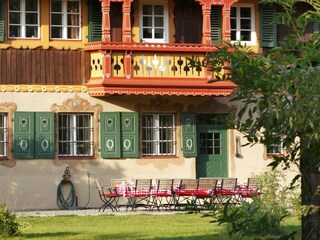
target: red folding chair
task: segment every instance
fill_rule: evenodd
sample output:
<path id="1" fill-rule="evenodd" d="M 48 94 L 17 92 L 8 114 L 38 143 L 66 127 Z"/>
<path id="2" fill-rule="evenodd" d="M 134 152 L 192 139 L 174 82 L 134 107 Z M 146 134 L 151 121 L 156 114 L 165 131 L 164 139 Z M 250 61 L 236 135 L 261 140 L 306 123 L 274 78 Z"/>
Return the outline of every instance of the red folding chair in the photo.
<path id="1" fill-rule="evenodd" d="M 120 196 L 116 193 L 113 187 L 109 186 L 102 186 L 99 181 L 96 177 L 94 177 L 94 181 L 96 185 L 98 192 L 100 198 L 103 203 L 103 204 L 99 209 L 99 211 L 104 211 L 108 208 L 109 208 L 113 211 L 118 211 L 118 208 L 117 203 Z"/>
<path id="2" fill-rule="evenodd" d="M 239 193 L 241 198 L 241 202 L 248 200 L 248 199 L 253 200 L 259 197 L 260 197 L 261 193 L 257 180 L 254 178 L 248 178 L 246 186 L 242 186 L 239 191 Z"/>
<path id="3" fill-rule="evenodd" d="M 223 178 L 222 177 L 220 186 L 217 187 L 215 193 L 219 204 L 220 203 L 224 203 L 228 202 L 231 203 L 236 204 L 241 202 L 239 198 L 240 195 L 239 194 L 237 183 L 237 178 Z"/>
<path id="4" fill-rule="evenodd" d="M 133 209 L 139 207 L 145 207 L 149 208 L 150 206 L 150 195 L 152 180 L 150 179 L 136 179 L 135 182 L 134 186 L 128 187 L 126 191 L 126 197 L 128 198 L 127 209 L 130 207 Z"/>
<path id="5" fill-rule="evenodd" d="M 179 208 L 179 209 L 183 206 L 188 206 L 186 205 L 194 204 L 196 199 L 196 195 L 198 187 L 198 179 L 181 179 L 180 183 L 179 188 L 175 190 L 174 195 L 175 209 Z"/>
<path id="6" fill-rule="evenodd" d="M 217 186 L 218 179 L 214 178 L 199 178 L 198 184 L 198 188 L 195 195 L 196 195 L 196 206 L 199 207 L 205 208 L 209 208 L 211 204 L 213 204 L 216 197 L 215 192 L 215 190 Z"/>
<path id="7" fill-rule="evenodd" d="M 173 179 L 157 179 L 155 188 L 152 187 L 150 195 L 151 199 L 151 207 L 156 207 L 159 211 L 162 207 L 163 208 L 167 209 L 171 207 L 173 199 Z"/>

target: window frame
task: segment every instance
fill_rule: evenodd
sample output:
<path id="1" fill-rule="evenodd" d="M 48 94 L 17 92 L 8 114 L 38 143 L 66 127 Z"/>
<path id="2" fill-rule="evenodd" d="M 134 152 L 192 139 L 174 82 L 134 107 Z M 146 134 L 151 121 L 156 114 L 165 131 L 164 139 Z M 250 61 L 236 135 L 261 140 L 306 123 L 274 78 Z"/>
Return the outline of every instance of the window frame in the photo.
<path id="1" fill-rule="evenodd" d="M 40 39 L 40 1 L 36 0 L 37 2 L 37 11 L 27 11 L 26 8 L 26 0 L 19 0 L 20 4 L 20 9 L 19 11 L 15 10 L 10 10 L 10 0 L 8 0 L 8 7 L 7 5 L 8 13 L 8 39 Z M 27 13 L 37 13 L 37 24 L 27 24 L 26 22 Z M 37 29 L 37 37 L 27 37 L 26 35 L 27 33 L 26 28 L 29 26 L 35 26 Z M 19 24 L 14 23 L 10 23 L 10 13 L 20 13 L 21 15 Z M 19 37 L 10 35 L 10 27 L 13 26 L 19 26 L 20 28 L 21 33 Z"/>
<path id="2" fill-rule="evenodd" d="M 50 39 L 55 40 L 82 40 L 82 29 L 81 27 L 82 23 L 81 18 L 82 20 L 82 10 L 81 6 L 82 2 L 81 0 L 50 0 Z M 70 13 L 67 8 L 68 2 L 78 2 L 79 4 L 79 12 L 74 14 L 74 15 L 78 15 L 78 25 L 68 25 L 68 15 L 70 15 Z M 62 16 L 62 21 L 61 25 L 56 25 L 52 24 L 52 15 L 54 14 L 61 14 Z M 69 38 L 68 35 L 68 29 L 69 27 L 76 28 L 78 31 L 78 38 Z M 62 6 L 61 12 L 53 12 L 52 9 L 52 2 L 55 2 L 53 1 L 60 2 L 61 2 Z M 62 33 L 61 34 L 62 37 L 52 37 L 52 30 L 54 27 L 61 28 Z"/>
<path id="3" fill-rule="evenodd" d="M 168 1 L 166 0 L 161 0 L 150 3 L 150 1 L 143 0 L 145 1 L 140 1 L 139 13 L 140 13 L 139 19 L 140 37 L 141 42 L 156 43 L 168 43 L 169 41 L 169 29 L 168 16 L 169 18 Z M 153 22 L 151 29 L 152 27 L 152 38 L 144 38 L 143 35 L 143 29 L 147 27 L 143 27 L 143 6 L 145 6 L 146 5 L 153 5 L 151 6 L 159 5 L 163 6 L 163 28 L 162 26 L 163 32 L 163 37 L 162 39 L 158 39 L 154 37 L 154 31 L 156 27 L 154 25 L 154 21 Z M 154 11 L 153 11 L 151 16 L 153 20 L 155 17 Z M 154 9 L 154 7 L 151 8 Z"/>
<path id="4" fill-rule="evenodd" d="M 274 138 L 278 138 L 279 140 L 279 142 L 275 143 L 270 143 L 272 144 L 265 145 L 266 151 L 267 158 L 268 157 L 280 156 L 284 155 L 284 148 L 282 146 L 282 142 L 284 137 L 283 135 L 274 133 Z M 279 151 L 275 151 L 278 149 L 279 149 Z M 272 151 L 269 151 L 270 150 Z"/>
<path id="5" fill-rule="evenodd" d="M 169 157 L 176 156 L 177 152 L 177 135 L 176 137 L 177 131 L 176 132 L 177 128 L 176 122 L 177 116 L 173 113 L 167 112 L 169 113 L 157 113 L 151 112 L 149 113 L 141 113 L 141 146 L 142 150 L 141 151 L 142 157 L 155 157 L 153 156 Z M 172 126 L 166 127 L 161 127 L 160 124 L 160 116 L 165 116 L 163 115 L 171 116 L 172 118 Z M 159 133 L 161 129 L 171 129 L 172 134 L 171 135 L 170 134 L 171 138 L 166 138 L 165 140 L 161 139 L 160 140 L 160 135 Z M 155 137 L 154 135 L 152 139 L 144 139 L 144 129 L 153 129 L 152 133 L 155 133 Z M 149 115 L 153 117 L 152 122 L 153 126 L 143 126 L 144 118 L 144 117 L 148 115 Z M 171 152 L 165 153 L 161 153 L 161 142 L 166 144 L 166 145 L 170 151 Z M 145 144 L 150 143 L 154 142 L 153 146 L 154 147 L 153 152 L 148 152 L 146 148 Z M 170 148 L 169 144 L 172 144 L 172 147 Z"/>
<path id="6" fill-rule="evenodd" d="M 0 161 L 8 159 L 9 143 L 9 126 L 8 121 L 9 117 L 7 112 L 0 112 L 0 117 L 1 119 L 0 124 L 2 121 L 3 125 L 0 125 L 0 135 L 1 133 L 0 140 L 0 145 L 3 150 L 0 149 Z M 2 147 L 3 144 L 3 149 Z"/>
<path id="7" fill-rule="evenodd" d="M 232 40 L 232 34 L 231 37 L 231 42 L 234 43 L 238 42 L 241 38 L 241 19 L 250 19 L 245 17 L 241 18 L 240 12 L 241 8 L 250 8 L 251 12 L 251 18 L 250 16 L 251 23 L 250 36 L 251 40 L 249 41 L 242 41 L 241 39 L 241 44 L 251 45 L 256 45 L 257 43 L 257 34 L 255 28 L 255 8 L 253 4 L 233 4 L 230 9 L 230 32 L 234 31 L 235 30 L 236 32 L 236 40 Z M 236 29 L 233 29 L 232 28 L 231 20 L 234 19 L 231 15 L 231 10 L 232 8 L 236 8 L 236 13 L 237 13 L 235 18 L 236 20 Z"/>
<path id="8" fill-rule="evenodd" d="M 94 157 L 95 150 L 94 147 L 95 142 L 94 141 L 94 113 L 87 112 L 71 113 L 63 112 L 59 112 L 58 115 L 58 143 L 57 141 L 58 147 L 58 158 L 65 157 Z M 81 140 L 82 143 L 89 143 L 88 153 L 79 153 L 80 149 L 85 149 L 85 147 L 79 148 L 79 129 L 89 129 L 88 135 L 88 139 Z M 79 121 L 77 121 L 77 116 L 83 117 L 84 116 L 90 116 L 89 121 L 89 126 L 78 126 Z M 60 117 L 63 116 L 71 117 L 68 120 L 68 126 L 61 126 Z M 60 152 L 62 151 L 60 147 L 62 143 L 70 144 L 69 148 L 69 152 Z M 62 140 L 61 131 L 66 128 L 66 132 L 71 136 L 66 140 Z"/>

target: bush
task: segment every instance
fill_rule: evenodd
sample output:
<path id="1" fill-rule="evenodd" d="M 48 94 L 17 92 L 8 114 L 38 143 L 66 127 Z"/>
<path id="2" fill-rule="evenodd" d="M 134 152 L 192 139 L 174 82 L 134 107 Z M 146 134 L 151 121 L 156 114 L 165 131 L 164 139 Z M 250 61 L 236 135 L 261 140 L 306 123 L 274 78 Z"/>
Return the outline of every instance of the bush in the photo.
<path id="1" fill-rule="evenodd" d="M 6 237 L 10 237 L 16 235 L 20 233 L 19 229 L 19 225 L 17 221 L 16 220 L 16 215 L 11 211 L 7 209 L 5 204 L 0 204 L 0 236 Z"/>
<path id="2" fill-rule="evenodd" d="M 282 220 L 290 214 L 288 207 L 293 207 L 292 198 L 297 199 L 298 193 L 293 191 L 289 194 L 287 189 L 283 183 L 283 175 L 278 171 L 273 170 L 259 175 L 254 176 L 257 180 L 261 188 L 262 193 L 260 197 L 251 202 L 244 202 L 239 206 L 228 202 L 220 206 L 214 206 L 210 214 L 214 218 L 214 222 L 218 222 L 220 224 L 226 224 L 228 232 L 230 236 L 235 235 L 239 237 L 250 236 L 259 236 L 259 239 L 274 239 L 272 238 L 281 236 L 281 239 L 291 239 L 295 233 L 287 234 L 282 230 L 281 225 Z"/>

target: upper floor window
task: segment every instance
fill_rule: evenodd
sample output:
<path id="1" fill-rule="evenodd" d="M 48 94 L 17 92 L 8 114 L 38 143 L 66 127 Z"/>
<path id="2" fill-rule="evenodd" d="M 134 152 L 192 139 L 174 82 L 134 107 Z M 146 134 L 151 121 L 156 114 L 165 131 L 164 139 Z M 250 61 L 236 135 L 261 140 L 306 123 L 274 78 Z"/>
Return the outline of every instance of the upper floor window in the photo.
<path id="1" fill-rule="evenodd" d="M 93 115 L 88 113 L 80 113 L 74 114 L 66 113 L 62 113 L 58 115 L 59 132 L 58 133 L 59 137 L 58 144 L 59 152 L 59 156 L 93 156 Z"/>
<path id="2" fill-rule="evenodd" d="M 158 3 L 142 3 L 141 7 L 140 30 L 141 31 L 140 35 L 142 41 L 148 42 L 152 42 L 163 43 L 168 42 L 168 9 L 166 1 L 162 1 Z"/>
<path id="3" fill-rule="evenodd" d="M 39 38 L 39 4 L 38 0 L 9 0 L 8 4 L 9 12 L 8 10 L 9 24 L 9 38 Z"/>
<path id="4" fill-rule="evenodd" d="M 0 160 L 3 159 L 5 159 L 7 157 L 8 139 L 8 133 L 7 118 L 7 114 L 5 113 L 0 113 Z"/>
<path id="5" fill-rule="evenodd" d="M 80 33 L 81 29 L 80 24 L 81 11 L 80 6 L 80 0 L 72 0 L 74 1 L 66 0 L 51 0 L 51 39 L 80 39 Z"/>
<path id="6" fill-rule="evenodd" d="M 242 43 L 251 45 L 255 45 L 256 39 L 256 34 L 254 26 L 254 11 L 253 7 L 249 6 L 244 6 L 240 5 L 242 6 L 237 6 L 231 7 L 231 13 L 230 17 L 231 27 L 231 41 L 240 41 L 240 39 Z"/>
<path id="7" fill-rule="evenodd" d="M 175 121 L 174 114 L 142 114 L 142 152 L 143 156 L 162 155 L 175 155 L 175 144 L 176 146 L 175 137 Z"/>

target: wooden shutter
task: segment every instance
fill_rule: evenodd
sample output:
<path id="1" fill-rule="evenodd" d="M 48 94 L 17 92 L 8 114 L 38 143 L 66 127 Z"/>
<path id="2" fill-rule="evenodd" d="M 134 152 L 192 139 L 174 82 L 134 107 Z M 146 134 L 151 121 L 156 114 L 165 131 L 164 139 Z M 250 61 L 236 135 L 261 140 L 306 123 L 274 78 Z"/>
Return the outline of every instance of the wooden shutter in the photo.
<path id="1" fill-rule="evenodd" d="M 100 143 L 101 157 L 104 158 L 119 158 L 121 157 L 120 146 L 120 113 L 114 112 L 104 112 L 100 114 Z"/>
<path id="2" fill-rule="evenodd" d="M 102 15 L 101 2 L 98 0 L 88 0 L 88 10 L 89 30 L 89 42 L 100 41 L 101 41 L 102 31 Z"/>
<path id="3" fill-rule="evenodd" d="M 277 43 L 277 27 L 274 23 L 276 13 L 276 9 L 274 6 L 266 5 L 260 5 L 260 46 L 263 47 L 275 47 Z"/>
<path id="4" fill-rule="evenodd" d="M 182 116 L 182 128 L 183 148 L 183 153 L 184 157 L 196 157 L 197 155 L 197 136 L 196 129 L 195 114 L 191 113 L 183 113 Z"/>
<path id="5" fill-rule="evenodd" d="M 5 38 L 5 25 L 4 18 L 5 20 L 5 15 L 4 0 L 0 0 L 0 42 L 3 42 Z"/>
<path id="6" fill-rule="evenodd" d="M 122 157 L 129 158 L 135 158 L 139 157 L 139 141 L 138 120 L 139 116 L 138 113 L 134 112 L 128 112 L 124 113 L 121 113 L 121 147 Z"/>
<path id="7" fill-rule="evenodd" d="M 210 19 L 211 27 L 211 37 L 212 43 L 221 43 L 222 37 L 222 32 L 221 28 L 222 24 L 222 8 L 219 6 L 212 6 L 211 9 Z"/>
<path id="8" fill-rule="evenodd" d="M 14 115 L 14 157 L 17 158 L 30 159 L 34 158 L 34 113 L 32 112 L 15 112 Z"/>
<path id="9" fill-rule="evenodd" d="M 54 113 L 52 112 L 36 112 L 35 115 L 35 158 L 48 159 L 52 159 L 55 157 L 54 148 Z"/>

